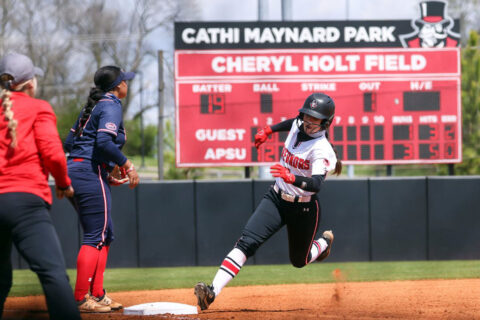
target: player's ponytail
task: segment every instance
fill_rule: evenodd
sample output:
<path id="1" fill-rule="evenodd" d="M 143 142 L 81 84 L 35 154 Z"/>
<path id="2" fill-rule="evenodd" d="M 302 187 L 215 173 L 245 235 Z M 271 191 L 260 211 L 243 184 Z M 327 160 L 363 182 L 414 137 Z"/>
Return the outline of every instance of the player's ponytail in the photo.
<path id="1" fill-rule="evenodd" d="M 340 175 L 342 171 L 343 165 L 340 159 L 339 159 L 337 151 L 334 145 L 330 142 L 328 132 L 327 130 L 325 133 L 327 140 L 330 144 L 335 153 L 337 160 L 333 174 Z"/>
<path id="2" fill-rule="evenodd" d="M 9 133 L 11 140 L 10 147 L 14 149 L 17 145 L 17 137 L 16 130 L 18 123 L 18 121 L 14 119 L 14 113 L 12 110 L 12 102 L 10 98 L 11 94 L 10 88 L 12 83 L 13 77 L 7 74 L 0 75 L 0 85 L 1 87 L 0 98 L 2 101 L 2 110 L 5 117 L 8 122 L 8 127 Z"/>
<path id="3" fill-rule="evenodd" d="M 108 92 L 113 89 L 112 84 L 114 85 L 115 81 L 121 73 L 121 69 L 115 66 L 105 66 L 98 69 L 94 75 L 94 79 L 95 87 L 91 88 L 87 101 L 83 108 L 81 112 L 81 117 L 78 126 L 75 130 L 75 136 L 77 137 L 82 135 L 85 126 L 89 118 L 94 107 L 101 98 Z"/>
<path id="4" fill-rule="evenodd" d="M 77 137 L 81 136 L 83 132 L 83 130 L 89 118 L 94 107 L 97 103 L 102 97 L 105 93 L 102 89 L 96 87 L 92 87 L 90 91 L 87 101 L 83 108 L 81 112 L 81 117 L 79 121 L 78 127 L 75 130 L 75 134 L 73 134 Z"/>

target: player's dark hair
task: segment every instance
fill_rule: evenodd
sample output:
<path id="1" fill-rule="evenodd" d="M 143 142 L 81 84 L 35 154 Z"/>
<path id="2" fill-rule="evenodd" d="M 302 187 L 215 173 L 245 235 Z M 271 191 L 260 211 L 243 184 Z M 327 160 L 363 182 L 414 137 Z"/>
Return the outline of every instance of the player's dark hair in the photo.
<path id="1" fill-rule="evenodd" d="M 105 66 L 98 69 L 94 75 L 94 79 L 95 87 L 91 88 L 86 104 L 82 107 L 81 116 L 78 126 L 75 130 L 75 136 L 77 137 L 82 135 L 85 126 L 89 118 L 94 107 L 97 103 L 104 95 L 121 73 L 121 69 L 115 66 Z"/>
<path id="2" fill-rule="evenodd" d="M 333 170 L 333 174 L 340 175 L 342 171 L 343 165 L 340 159 L 339 159 L 337 151 L 335 147 L 330 141 L 328 133 L 326 130 L 325 135 L 327 139 L 335 153 L 337 159 L 334 171 Z M 328 130 L 328 127 L 327 128 Z"/>

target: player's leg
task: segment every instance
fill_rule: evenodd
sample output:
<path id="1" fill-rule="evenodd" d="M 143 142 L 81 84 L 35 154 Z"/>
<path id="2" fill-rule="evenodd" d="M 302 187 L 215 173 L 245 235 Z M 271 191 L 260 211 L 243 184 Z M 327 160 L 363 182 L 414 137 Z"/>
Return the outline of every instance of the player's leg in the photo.
<path id="1" fill-rule="evenodd" d="M 4 304 L 12 285 L 12 276 L 11 253 L 11 245 L 12 247 L 10 228 L 4 212 L 0 208 L 0 319 L 2 318 L 3 308 Z M 1 199 L 2 195 L 0 195 L 0 204 L 4 204 Z M 1 205 L 2 209 L 5 206 Z"/>
<path id="2" fill-rule="evenodd" d="M 114 300 L 108 296 L 103 284 L 104 275 L 106 267 L 108 254 L 110 246 L 106 245 L 101 248 L 99 257 L 96 269 L 93 278 L 91 288 L 91 292 L 96 302 L 102 305 L 110 307 L 113 310 L 117 310 L 123 308 L 122 304 Z"/>
<path id="3" fill-rule="evenodd" d="M 103 284 L 104 272 L 106 268 L 109 246 L 103 246 L 99 251 L 99 255 L 92 279 L 90 286 L 90 291 L 92 295 L 98 297 L 102 296 L 104 291 Z"/>
<path id="4" fill-rule="evenodd" d="M 13 241 L 20 255 L 26 260 L 30 267 L 38 276 L 44 292 L 48 309 L 52 319 L 81 319 L 74 299 L 64 263 L 64 259 L 58 237 L 54 228 L 45 203 L 41 198 L 32 194 L 24 193 L 17 193 L 16 205 L 11 209 L 16 218 L 12 218 L 13 223 L 11 231 Z"/>
<path id="5" fill-rule="evenodd" d="M 123 307 L 121 303 L 115 301 L 107 295 L 106 291 L 104 288 L 104 275 L 106 268 L 110 246 L 114 238 L 112 217 L 111 214 L 111 192 L 110 188 L 105 179 L 103 181 L 107 206 L 107 213 L 106 228 L 104 232 L 104 245 L 100 249 L 98 260 L 92 279 L 90 288 L 93 298 L 101 305 L 108 306 L 113 310 L 117 310 Z"/>
<path id="6" fill-rule="evenodd" d="M 311 250 L 309 258 L 309 263 L 316 261 L 318 262 L 322 261 L 328 257 L 330 253 L 334 238 L 332 230 L 327 230 L 322 233 L 322 236 L 314 241 Z"/>
<path id="7" fill-rule="evenodd" d="M 69 163 L 69 175 L 72 180 L 72 184 L 75 191 L 75 204 L 79 217 L 83 231 L 82 245 L 77 256 L 77 275 L 75 287 L 75 298 L 82 312 L 110 312 L 111 308 L 99 304 L 88 294 L 101 256 L 101 251 L 106 241 L 109 205 L 106 188 L 104 182 L 105 178 L 98 171 L 93 171 L 90 163 L 86 161 L 78 163 Z"/>
<path id="8" fill-rule="evenodd" d="M 195 294 L 197 297 L 199 305 L 203 311 L 211 304 L 221 291 L 238 273 L 248 258 L 254 255 L 258 248 L 285 224 L 284 220 L 281 216 L 278 208 L 279 200 L 277 195 L 273 191 L 269 191 L 262 200 L 248 221 L 242 232 L 242 235 L 235 245 L 234 249 L 227 254 L 216 274 L 210 287 L 204 283 L 198 283 L 195 287 Z"/>
<path id="9" fill-rule="evenodd" d="M 321 212 L 317 199 L 308 203 L 289 203 L 290 208 L 286 210 L 285 217 L 286 215 L 288 237 L 289 241 L 289 254 L 292 265 L 300 268 L 314 261 L 323 255 L 324 260 L 330 251 L 331 243 L 333 240 L 333 233 L 331 239 L 326 237 L 332 232 L 326 232 L 319 239 L 315 240 L 315 236 L 320 220 Z"/>

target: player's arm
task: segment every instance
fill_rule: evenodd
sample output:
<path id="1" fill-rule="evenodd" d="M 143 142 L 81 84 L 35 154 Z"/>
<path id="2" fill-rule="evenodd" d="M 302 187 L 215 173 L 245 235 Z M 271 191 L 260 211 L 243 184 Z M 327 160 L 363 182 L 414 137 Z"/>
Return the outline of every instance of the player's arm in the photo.
<path id="1" fill-rule="evenodd" d="M 293 183 L 292 184 L 297 187 L 310 192 L 315 192 L 315 193 L 319 192 L 323 183 L 325 179 L 325 175 L 314 175 L 311 177 L 306 177 L 295 175 L 294 174 L 295 179 Z"/>
<path id="2" fill-rule="evenodd" d="M 130 188 L 134 188 L 139 182 L 139 177 L 132 162 L 124 155 L 114 141 L 118 133 L 122 119 L 122 113 L 120 108 L 104 108 L 100 116 L 97 132 L 96 146 L 104 157 L 112 161 L 125 170 L 125 174 L 129 179 Z"/>
<path id="3" fill-rule="evenodd" d="M 56 186 L 56 191 L 57 197 L 61 198 L 65 195 L 69 196 L 73 196 L 73 189 L 71 186 L 71 181 L 67 173 L 67 167 L 65 155 L 63 151 L 62 144 L 56 126 L 56 117 L 51 106 L 46 102 L 40 106 L 39 104 L 37 117 L 33 127 L 35 134 L 35 142 L 41 158 L 43 166 L 54 178 Z"/>
<path id="4" fill-rule="evenodd" d="M 296 118 L 291 118 L 271 126 L 272 133 L 273 132 L 279 132 L 286 131 L 290 131 L 291 128 Z"/>
<path id="5" fill-rule="evenodd" d="M 280 164 L 276 164 L 269 168 L 272 176 L 282 178 L 285 182 L 293 185 L 306 191 L 318 193 L 320 191 L 322 183 L 325 179 L 325 175 L 312 175 L 312 177 L 308 177 L 300 176 L 292 174 L 288 168 L 286 168 Z"/>
<path id="6" fill-rule="evenodd" d="M 74 125 L 70 130 L 64 143 L 64 149 L 65 151 L 70 153 L 73 147 L 75 130 L 78 126 L 79 120 L 77 119 Z"/>
<path id="7" fill-rule="evenodd" d="M 97 132 L 96 146 L 102 154 L 108 159 L 112 161 L 121 167 L 127 162 L 127 158 L 114 143 L 112 135 L 108 133 L 104 132 Z"/>
<path id="8" fill-rule="evenodd" d="M 288 119 L 277 124 L 270 126 L 266 125 L 263 129 L 259 130 L 255 136 L 255 145 L 257 149 L 258 149 L 260 145 L 264 143 L 273 132 L 277 132 L 288 131 L 290 130 L 295 120 L 295 118 L 291 118 L 293 119 Z"/>

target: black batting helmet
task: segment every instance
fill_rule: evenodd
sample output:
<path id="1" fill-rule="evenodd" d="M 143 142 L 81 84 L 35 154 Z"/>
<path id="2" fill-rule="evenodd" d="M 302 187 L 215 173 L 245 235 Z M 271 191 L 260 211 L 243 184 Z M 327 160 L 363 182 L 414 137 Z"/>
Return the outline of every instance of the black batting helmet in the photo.
<path id="1" fill-rule="evenodd" d="M 329 96 L 325 94 L 321 93 L 313 93 L 306 99 L 301 109 L 299 109 L 300 114 L 306 114 L 312 117 L 322 120 L 322 125 L 326 128 L 330 125 L 334 117 L 335 109 L 335 105 L 333 99 Z"/>

